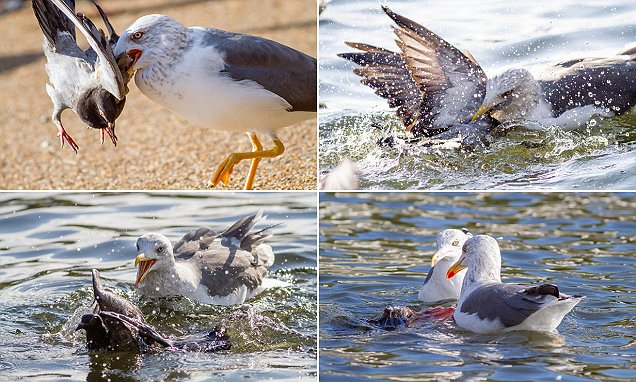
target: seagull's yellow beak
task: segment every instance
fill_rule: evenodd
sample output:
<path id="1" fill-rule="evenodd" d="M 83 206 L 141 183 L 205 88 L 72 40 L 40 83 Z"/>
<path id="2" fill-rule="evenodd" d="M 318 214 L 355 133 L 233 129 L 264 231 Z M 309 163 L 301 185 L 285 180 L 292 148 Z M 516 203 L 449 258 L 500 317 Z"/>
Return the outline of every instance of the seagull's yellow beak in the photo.
<path id="1" fill-rule="evenodd" d="M 439 251 L 435 253 L 431 260 L 431 267 L 433 267 L 446 255 L 440 251 Z"/>
<path id="2" fill-rule="evenodd" d="M 467 267 L 462 264 L 462 263 L 465 258 L 463 255 L 456 263 L 451 266 L 447 272 L 446 277 L 448 279 L 450 279 L 456 275 L 461 271 Z"/>
<path id="3" fill-rule="evenodd" d="M 482 104 L 472 118 L 471 121 L 472 122 L 476 121 L 477 119 L 487 112 L 491 110 L 492 109 Z"/>
<path id="4" fill-rule="evenodd" d="M 135 283 L 133 288 L 137 288 L 139 283 L 142 282 L 148 273 L 151 267 L 155 264 L 157 260 L 146 257 L 143 253 L 137 256 L 135 260 L 135 267 L 139 266 Z"/>

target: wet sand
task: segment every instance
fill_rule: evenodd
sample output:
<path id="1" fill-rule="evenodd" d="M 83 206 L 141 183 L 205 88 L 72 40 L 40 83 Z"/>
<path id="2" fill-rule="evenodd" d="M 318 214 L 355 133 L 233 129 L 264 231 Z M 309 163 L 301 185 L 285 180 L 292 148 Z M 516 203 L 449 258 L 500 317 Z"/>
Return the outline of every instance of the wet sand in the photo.
<path id="1" fill-rule="evenodd" d="M 70 109 L 62 114 L 63 125 L 81 148 L 77 155 L 67 146 L 60 148 L 56 129 L 50 120 L 52 104 L 45 90 L 47 78 L 44 68 L 45 59 L 41 47 L 42 35 L 29 4 L 19 10 L 0 17 L 0 106 L 0 133 L 3 138 L 0 144 L 0 189 L 101 189 L 116 190 L 153 189 L 204 189 L 217 164 L 232 151 L 250 151 L 251 145 L 245 134 L 223 132 L 194 125 L 146 98 L 131 81 L 125 109 L 117 122 L 118 147 L 114 147 L 108 139 L 101 147 L 97 130 L 87 128 Z M 102 4 L 116 30 L 120 31 L 142 15 L 156 13 L 169 15 L 187 26 L 199 25 L 258 35 L 275 40 L 316 57 L 316 3 L 312 0 L 235 0 L 215 1 L 187 0 L 160 0 L 149 3 L 141 0 L 125 1 L 102 0 Z M 316 189 L 316 119 L 281 130 L 280 136 L 287 150 L 281 157 L 261 161 L 253 189 Z M 217 186 L 217 189 L 241 189 L 250 164 L 243 162 L 236 166 L 227 187 Z M 77 8 L 101 26 L 97 13 L 89 2 L 77 1 Z M 270 139 L 262 137 L 266 148 Z"/>

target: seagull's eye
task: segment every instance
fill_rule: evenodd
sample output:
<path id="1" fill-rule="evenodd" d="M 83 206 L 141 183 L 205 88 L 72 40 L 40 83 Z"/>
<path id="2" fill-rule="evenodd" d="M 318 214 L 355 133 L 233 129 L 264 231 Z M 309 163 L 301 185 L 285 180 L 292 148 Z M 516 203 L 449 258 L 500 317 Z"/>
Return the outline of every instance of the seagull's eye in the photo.
<path id="1" fill-rule="evenodd" d="M 137 31 L 131 35 L 131 39 L 135 41 L 136 41 L 142 38 L 144 34 L 143 32 L 139 31 Z"/>
<path id="2" fill-rule="evenodd" d="M 164 247 L 162 246 L 161 246 L 157 248 L 157 253 L 162 253 L 164 251 Z"/>
<path id="3" fill-rule="evenodd" d="M 136 248 L 138 252 L 139 250 L 139 245 L 140 244 L 136 243 Z"/>
<path id="4" fill-rule="evenodd" d="M 455 246 L 459 246 L 459 242 L 460 241 L 456 240 L 452 242 L 452 245 Z"/>

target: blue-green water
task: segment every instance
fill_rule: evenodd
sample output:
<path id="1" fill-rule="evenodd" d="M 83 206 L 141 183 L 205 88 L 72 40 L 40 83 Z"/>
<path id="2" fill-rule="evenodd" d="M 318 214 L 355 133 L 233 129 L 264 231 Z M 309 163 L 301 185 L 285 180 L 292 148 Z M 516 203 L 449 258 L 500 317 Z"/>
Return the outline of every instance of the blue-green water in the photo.
<path id="1" fill-rule="evenodd" d="M 384 193 L 324 194 L 320 196 L 320 374 L 323 381 L 391 380 L 398 381 L 447 380 L 550 381 L 634 380 L 636 376 L 636 227 L 636 194 L 518 193 Z M 417 292 L 429 268 L 431 257 L 435 251 L 435 235 L 442 229 L 464 227 L 477 234 L 487 234 L 498 238 L 502 252 L 502 277 L 505 282 L 524 283 L 553 282 L 566 294 L 582 294 L 588 296 L 568 314 L 558 328 L 558 334 L 515 332 L 499 335 L 476 335 L 456 327 L 452 321 L 426 323 L 393 331 L 363 330 L 367 319 L 377 317 L 386 305 L 407 305 L 418 310 L 428 306 L 417 300 Z"/>
<path id="2" fill-rule="evenodd" d="M 319 122 L 321 175 L 325 175 L 346 157 L 357 163 L 361 189 L 481 189 L 493 188 L 516 189 L 540 188 L 555 189 L 634 189 L 636 185 L 636 146 L 635 142 L 636 112 L 597 123 L 593 121 L 586 129 L 568 132 L 553 129 L 541 132 L 533 132 L 519 129 L 498 140 L 487 149 L 471 153 L 409 145 L 393 148 L 379 147 L 376 142 L 385 136 L 407 136 L 401 122 L 388 107 L 386 101 L 373 93 L 372 89 L 359 83 L 360 78 L 352 73 L 353 65 L 335 54 L 353 50 L 344 45 L 345 41 L 363 42 L 397 51 L 390 25 L 392 21 L 381 11 L 379 2 L 370 0 L 332 0 L 320 17 L 320 94 L 321 106 Z M 512 2 L 498 1 L 425 0 L 416 2 L 392 0 L 385 3 L 393 10 L 426 26 L 460 49 L 469 51 L 490 77 L 514 67 L 527 68 L 537 76 L 550 66 L 566 59 L 611 56 L 636 42 L 636 3 L 629 0 L 594 1 L 590 0 L 535 1 L 525 0 Z"/>
<path id="3" fill-rule="evenodd" d="M 226 380 L 264 379 L 287 380 L 315 380 L 316 376 L 316 193 L 225 193 L 107 193 L 0 193 L 0 380 L 26 379 L 31 380 L 205 380 L 222 378 Z M 220 354 L 191 353 L 165 351 L 151 354 L 113 353 L 87 353 L 83 334 L 73 331 L 81 313 L 92 301 L 90 269 L 100 269 L 104 286 L 139 303 L 132 286 L 136 272 L 134 265 L 136 237 L 153 230 L 164 234 L 174 242 L 192 228 L 207 226 L 218 231 L 260 208 L 264 208 L 268 223 L 284 223 L 274 229 L 275 236 L 270 241 L 276 255 L 271 277 L 290 282 L 290 287 L 269 291 L 248 302 L 243 309 L 231 307 L 212 307 L 185 301 L 163 304 L 141 299 L 141 307 L 149 322 L 166 335 L 180 335 L 198 332 L 219 324 L 226 326 L 233 341 L 232 351 Z"/>

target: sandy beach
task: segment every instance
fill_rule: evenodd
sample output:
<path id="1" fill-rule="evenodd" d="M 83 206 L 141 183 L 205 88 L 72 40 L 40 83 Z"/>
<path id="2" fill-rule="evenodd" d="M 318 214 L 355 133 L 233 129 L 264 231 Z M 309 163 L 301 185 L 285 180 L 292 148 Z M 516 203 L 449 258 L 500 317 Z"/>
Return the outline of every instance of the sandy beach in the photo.
<path id="1" fill-rule="evenodd" d="M 60 147 L 56 129 L 50 120 L 52 104 L 45 90 L 47 78 L 44 68 L 45 59 L 41 47 L 42 35 L 30 6 L 26 4 L 22 9 L 0 17 L 0 34 L 3 40 L 0 46 L 0 132 L 3 138 L 0 144 L 0 189 L 95 189 L 118 190 L 153 189 L 204 189 L 217 164 L 232 151 L 249 151 L 252 146 L 244 133 L 229 133 L 193 125 L 145 97 L 131 81 L 125 109 L 117 122 L 118 147 L 114 147 L 108 140 L 100 146 L 98 131 L 87 128 L 70 109 L 61 115 L 64 126 L 81 148 L 77 156 L 68 146 Z M 138 0 L 128 1 L 102 0 L 102 4 L 116 30 L 120 31 L 142 15 L 156 13 L 169 15 L 187 26 L 210 26 L 231 31 L 258 35 L 283 43 L 316 58 L 316 2 L 312 0 L 242 0 L 212 1 L 190 0 L 159 0 L 150 2 Z M 316 189 L 316 119 L 281 130 L 280 137 L 287 149 L 283 156 L 261 161 L 253 189 Z M 241 189 L 250 163 L 242 162 L 235 168 L 227 188 L 218 185 L 216 189 Z M 77 8 L 101 26 L 97 13 L 89 2 L 77 1 Z M 261 139 L 266 146 L 270 143 L 266 136 Z"/>

